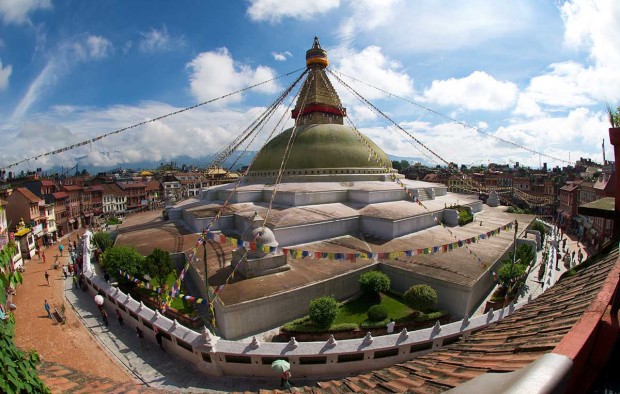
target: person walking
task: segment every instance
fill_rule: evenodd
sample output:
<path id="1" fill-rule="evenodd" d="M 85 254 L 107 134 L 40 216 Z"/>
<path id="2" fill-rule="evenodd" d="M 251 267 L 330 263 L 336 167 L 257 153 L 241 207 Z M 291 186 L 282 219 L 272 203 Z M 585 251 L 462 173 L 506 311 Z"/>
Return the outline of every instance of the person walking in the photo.
<path id="1" fill-rule="evenodd" d="M 41 253 L 41 257 L 43 261 L 44 265 L 46 262 L 46 258 L 45 253 L 43 250 Z"/>
<path id="2" fill-rule="evenodd" d="M 63 256 L 63 253 L 64 247 L 61 243 L 59 246 L 60 257 L 61 256 Z"/>
<path id="3" fill-rule="evenodd" d="M 46 299 L 44 301 L 44 307 L 46 311 L 49 318 L 52 319 L 51 310 L 50 306 Z"/>
<path id="4" fill-rule="evenodd" d="M 66 265 L 63 265 L 62 270 L 64 277 L 65 281 L 68 277 L 68 270 Z"/>
<path id="5" fill-rule="evenodd" d="M 48 287 L 50 286 L 49 277 L 49 275 L 47 271 L 46 270 L 44 275 L 48 286 Z"/>
<path id="6" fill-rule="evenodd" d="M 78 279 L 77 275 L 73 275 L 72 278 L 73 285 L 76 290 L 78 287 Z"/>
<path id="7" fill-rule="evenodd" d="M 284 371 L 281 375 L 281 383 L 280 387 L 283 388 L 287 389 L 294 385 L 290 380 L 290 379 L 292 375 L 290 371 L 288 370 L 286 371 Z"/>
<path id="8" fill-rule="evenodd" d="M 163 339 L 162 335 L 158 329 L 155 336 L 156 340 L 156 341 L 162 351 L 166 351 L 165 350 L 163 346 Z"/>
<path id="9" fill-rule="evenodd" d="M 107 313 L 105 310 L 106 309 L 101 308 L 100 311 L 103 321 L 106 326 L 110 325 L 109 324 Z"/>
<path id="10" fill-rule="evenodd" d="M 141 347 L 146 348 L 145 344 L 144 343 L 144 335 L 142 331 L 139 327 L 136 327 L 136 332 L 140 342 L 141 346 Z"/>
<path id="11" fill-rule="evenodd" d="M 126 326 L 124 324 L 123 317 L 118 309 L 116 309 L 116 316 L 118 320 L 121 327 L 122 327 Z"/>

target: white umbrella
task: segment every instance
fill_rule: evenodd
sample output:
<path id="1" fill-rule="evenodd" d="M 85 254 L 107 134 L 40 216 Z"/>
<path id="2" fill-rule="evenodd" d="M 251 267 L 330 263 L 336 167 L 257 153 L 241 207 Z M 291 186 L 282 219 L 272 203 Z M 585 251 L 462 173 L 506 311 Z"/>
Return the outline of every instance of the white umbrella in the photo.
<path id="1" fill-rule="evenodd" d="M 95 303 L 100 306 L 103 305 L 104 301 L 104 297 L 98 294 L 94 298 Z"/>

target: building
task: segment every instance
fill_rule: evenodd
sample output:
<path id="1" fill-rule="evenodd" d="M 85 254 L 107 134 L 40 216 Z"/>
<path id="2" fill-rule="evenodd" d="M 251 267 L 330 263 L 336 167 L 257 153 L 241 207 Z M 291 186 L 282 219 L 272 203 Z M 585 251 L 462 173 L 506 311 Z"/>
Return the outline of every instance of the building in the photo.
<path id="1" fill-rule="evenodd" d="M 104 183 L 97 186 L 102 189 L 102 213 L 104 217 L 115 217 L 125 213 L 127 210 L 127 192 L 115 183 Z"/>
<path id="2" fill-rule="evenodd" d="M 14 190 L 7 198 L 7 218 L 10 228 L 14 233 L 15 242 L 20 244 L 23 259 L 29 259 L 34 255 L 37 248 L 43 246 L 44 241 L 43 238 L 44 234 L 43 223 L 46 219 L 45 202 L 42 198 L 38 197 L 25 187 L 21 187 Z"/>
<path id="3" fill-rule="evenodd" d="M 122 183 L 118 182 L 117 184 L 126 192 L 127 200 L 127 212 L 136 212 L 144 210 L 148 208 L 146 186 L 146 184 L 142 182 L 128 183 Z"/>

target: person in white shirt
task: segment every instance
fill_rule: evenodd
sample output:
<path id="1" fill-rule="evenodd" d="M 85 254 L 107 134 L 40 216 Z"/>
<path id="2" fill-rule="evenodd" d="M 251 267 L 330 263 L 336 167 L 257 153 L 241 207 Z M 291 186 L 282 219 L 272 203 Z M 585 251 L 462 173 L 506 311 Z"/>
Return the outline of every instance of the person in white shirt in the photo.
<path id="1" fill-rule="evenodd" d="M 390 334 L 394 332 L 395 324 L 395 323 L 394 319 L 391 319 L 389 323 L 386 325 L 387 329 L 387 333 Z"/>

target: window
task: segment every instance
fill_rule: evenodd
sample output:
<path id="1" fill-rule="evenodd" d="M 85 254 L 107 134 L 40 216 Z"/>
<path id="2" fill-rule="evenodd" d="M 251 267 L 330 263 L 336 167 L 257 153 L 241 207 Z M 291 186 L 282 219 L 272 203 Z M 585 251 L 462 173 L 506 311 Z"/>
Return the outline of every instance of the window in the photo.
<path id="1" fill-rule="evenodd" d="M 300 365 L 317 364 L 326 364 L 327 360 L 327 356 L 320 356 L 318 357 L 300 357 Z"/>
<path id="2" fill-rule="evenodd" d="M 340 355 L 338 357 L 338 363 L 361 361 L 364 359 L 364 353 L 358 353 Z"/>
<path id="3" fill-rule="evenodd" d="M 378 351 L 374 353 L 374 359 L 384 358 L 388 357 L 392 357 L 398 355 L 399 351 L 399 348 L 392 348 L 394 349 L 390 349 Z"/>
<path id="4" fill-rule="evenodd" d="M 225 361 L 229 363 L 251 364 L 251 358 L 248 356 L 228 355 L 225 356 Z"/>

